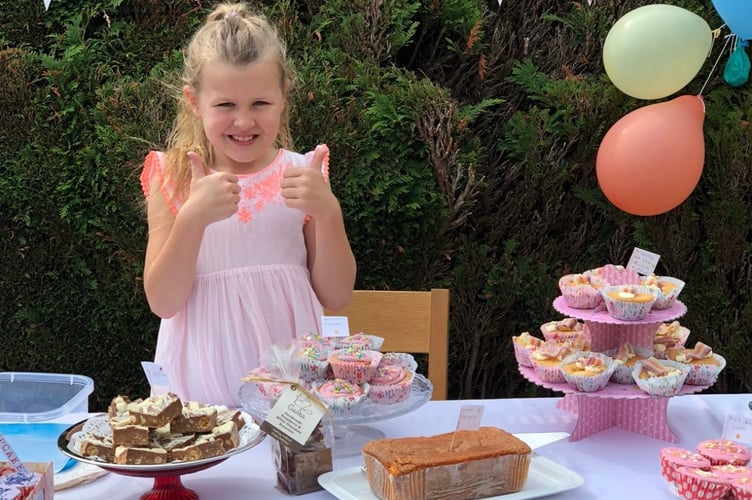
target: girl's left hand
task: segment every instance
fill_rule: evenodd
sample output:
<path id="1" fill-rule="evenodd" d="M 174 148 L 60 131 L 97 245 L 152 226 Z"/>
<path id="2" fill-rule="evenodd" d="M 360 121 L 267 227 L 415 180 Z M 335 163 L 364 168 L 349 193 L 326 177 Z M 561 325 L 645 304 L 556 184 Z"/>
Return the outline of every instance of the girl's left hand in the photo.
<path id="1" fill-rule="evenodd" d="M 339 211 L 339 205 L 329 185 L 324 179 L 321 169 L 324 158 L 328 152 L 327 146 L 319 144 L 314 151 L 312 161 L 309 167 L 291 167 L 285 170 L 281 183 L 281 194 L 285 202 L 286 206 L 300 210 L 316 218 L 321 218 Z"/>

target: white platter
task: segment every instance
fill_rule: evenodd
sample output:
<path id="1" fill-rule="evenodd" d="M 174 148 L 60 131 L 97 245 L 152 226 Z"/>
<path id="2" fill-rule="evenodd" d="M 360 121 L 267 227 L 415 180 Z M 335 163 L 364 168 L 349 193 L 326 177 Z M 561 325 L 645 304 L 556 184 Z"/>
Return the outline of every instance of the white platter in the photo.
<path id="1" fill-rule="evenodd" d="M 537 498 L 561 492 L 578 487 L 584 483 L 584 479 L 576 473 L 544 457 L 534 454 L 532 458 L 527 481 L 524 487 L 521 491 L 500 496 L 490 497 L 486 500 L 516 500 Z M 365 474 L 360 466 L 345 469 L 332 471 L 319 476 L 318 481 L 323 488 L 339 500 L 378 500 L 369 487 Z"/>

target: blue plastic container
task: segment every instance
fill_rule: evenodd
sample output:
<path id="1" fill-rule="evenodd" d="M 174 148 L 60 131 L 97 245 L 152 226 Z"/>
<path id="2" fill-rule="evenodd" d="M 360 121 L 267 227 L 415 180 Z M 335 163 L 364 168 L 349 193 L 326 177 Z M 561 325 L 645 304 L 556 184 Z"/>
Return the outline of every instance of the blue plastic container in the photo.
<path id="1" fill-rule="evenodd" d="M 83 375 L 19 372 L 0 372 L 0 422 L 37 422 L 55 419 L 70 413 L 88 413 L 88 398 L 94 388 L 94 383 L 91 378 Z"/>

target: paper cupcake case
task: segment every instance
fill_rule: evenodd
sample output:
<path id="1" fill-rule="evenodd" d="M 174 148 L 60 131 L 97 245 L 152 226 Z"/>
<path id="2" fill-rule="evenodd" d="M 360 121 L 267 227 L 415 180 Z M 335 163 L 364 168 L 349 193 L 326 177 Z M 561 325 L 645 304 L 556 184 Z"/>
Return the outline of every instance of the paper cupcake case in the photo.
<path id="1" fill-rule="evenodd" d="M 691 385 L 711 385 L 715 383 L 719 374 L 726 367 L 726 361 L 724 357 L 714 353 L 712 356 L 718 361 L 719 365 L 709 364 L 687 364 L 690 370 L 684 383 Z"/>
<path id="2" fill-rule="evenodd" d="M 592 309 L 602 304 L 603 300 L 599 291 L 596 287 L 587 284 L 577 285 L 573 285 L 567 284 L 577 276 L 572 274 L 561 277 L 559 281 L 559 288 L 568 306 L 578 309 Z M 590 279 L 597 281 L 594 277 Z M 593 283 L 597 285 L 600 283 Z"/>
<path id="3" fill-rule="evenodd" d="M 364 359 L 355 361 L 349 361 L 340 357 L 343 355 L 350 355 L 354 353 L 347 349 L 338 349 L 329 354 L 329 362 L 335 377 L 346 380 L 352 383 L 361 384 L 369 381 L 376 371 L 379 364 L 383 356 L 381 352 L 370 350 L 360 351 Z"/>
<path id="4" fill-rule="evenodd" d="M 666 294 L 660 288 L 656 289 L 656 301 L 653 305 L 653 309 L 661 310 L 671 308 L 685 285 L 685 282 L 679 279 L 671 277 L 660 277 L 659 282 L 669 282 L 676 286 Z"/>
<path id="5" fill-rule="evenodd" d="M 685 467 L 678 467 L 676 470 L 676 486 L 678 494 L 683 498 L 689 500 L 722 500 L 730 489 L 730 484 L 725 480 L 710 471 L 706 471 Z"/>
<path id="6" fill-rule="evenodd" d="M 368 398 L 372 401 L 379 404 L 394 404 L 405 400 L 410 396 L 412 389 L 412 382 L 414 377 L 412 372 L 406 372 L 410 375 L 403 380 L 396 384 L 385 385 L 375 384 L 369 384 Z"/>
<path id="7" fill-rule="evenodd" d="M 413 372 L 417 371 L 418 364 L 413 355 L 408 353 L 396 352 L 385 352 L 382 356 L 379 366 L 398 365 L 408 369 Z"/>
<path id="8" fill-rule="evenodd" d="M 533 367 L 533 363 L 530 357 L 530 349 L 526 347 L 521 345 L 513 339 L 512 341 L 514 350 L 515 358 L 518 363 L 523 366 L 529 367 Z"/>
<path id="9" fill-rule="evenodd" d="M 581 392 L 594 392 L 602 390 L 607 386 L 615 368 L 613 359 L 604 354 L 593 352 L 578 352 L 568 356 L 560 363 L 562 374 L 566 382 L 572 387 Z M 574 362 L 583 357 L 593 357 L 601 359 L 606 365 L 606 369 L 602 373 L 594 375 L 575 375 L 569 374 L 563 370 L 563 367 Z"/>
<path id="10" fill-rule="evenodd" d="M 632 374 L 634 381 L 642 391 L 650 395 L 658 397 L 669 397 L 674 396 L 679 393 L 684 383 L 689 372 L 689 367 L 684 364 L 668 360 L 664 360 L 660 362 L 667 366 L 680 369 L 680 374 L 676 375 L 669 375 L 644 379 L 640 379 L 639 375 L 642 369 L 642 361 L 638 361 L 633 369 Z"/>
<path id="11" fill-rule="evenodd" d="M 635 365 L 629 366 L 619 363 L 614 359 L 614 370 L 611 379 L 612 382 L 620 384 L 635 384 L 635 381 L 632 376 L 632 372 Z M 644 347 L 633 346 L 634 352 L 643 358 L 648 358 L 653 355 L 653 350 Z M 617 349 L 613 349 L 604 352 L 605 355 L 612 357 L 617 353 Z"/>
<path id="12" fill-rule="evenodd" d="M 370 384 L 357 384 L 361 392 L 357 395 L 350 395 L 339 397 L 328 397 L 322 394 L 320 390 L 324 384 L 332 383 L 332 380 L 313 383 L 311 388 L 312 392 L 329 407 L 333 414 L 338 415 L 346 414 L 351 412 L 363 403 L 367 399 L 370 388 Z"/>
<path id="13" fill-rule="evenodd" d="M 683 466 L 691 468 L 697 468 L 710 471 L 711 465 L 709 460 L 696 452 L 682 448 L 676 447 L 665 447 L 659 453 L 661 470 L 661 474 L 665 479 L 671 483 L 676 483 L 678 479 L 676 472 L 677 468 Z"/>
<path id="14" fill-rule="evenodd" d="M 615 300 L 607 294 L 611 292 L 624 290 L 625 285 L 613 285 L 601 288 L 600 292 L 602 295 L 607 311 L 613 318 L 625 321 L 635 321 L 645 319 L 652 308 L 656 297 L 656 289 L 652 287 L 637 285 L 627 285 L 631 291 L 637 294 L 647 293 L 653 295 L 653 300 L 646 302 L 634 302 Z"/>

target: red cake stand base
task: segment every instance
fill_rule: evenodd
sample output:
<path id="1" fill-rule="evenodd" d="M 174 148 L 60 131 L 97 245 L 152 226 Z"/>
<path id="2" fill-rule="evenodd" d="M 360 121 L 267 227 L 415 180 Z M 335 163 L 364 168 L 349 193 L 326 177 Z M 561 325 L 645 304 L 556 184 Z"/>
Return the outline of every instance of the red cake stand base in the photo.
<path id="1" fill-rule="evenodd" d="M 180 476 L 174 476 L 158 477 L 154 479 L 153 489 L 140 496 L 140 500 L 199 500 L 199 495 L 194 491 L 187 488 L 182 484 Z"/>

